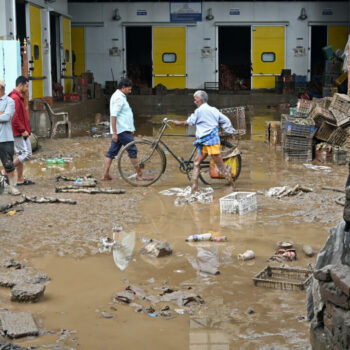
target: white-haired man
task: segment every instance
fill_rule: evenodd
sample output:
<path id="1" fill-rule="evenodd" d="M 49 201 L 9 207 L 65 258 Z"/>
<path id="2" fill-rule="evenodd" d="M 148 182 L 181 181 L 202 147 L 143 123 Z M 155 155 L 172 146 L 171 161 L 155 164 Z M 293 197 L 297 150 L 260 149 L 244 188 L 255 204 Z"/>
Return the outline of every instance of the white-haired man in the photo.
<path id="1" fill-rule="evenodd" d="M 226 168 L 222 158 L 220 150 L 219 125 L 221 126 L 226 133 L 233 135 L 235 130 L 232 125 L 229 119 L 216 108 L 211 106 L 207 103 L 208 99 L 208 94 L 204 91 L 199 90 L 194 93 L 194 102 L 198 107 L 190 117 L 185 121 L 174 120 L 173 124 L 177 126 L 196 125 L 196 139 L 195 144 L 199 150 L 194 161 L 192 192 L 198 191 L 198 180 L 201 162 L 210 154 L 219 170 L 223 174 L 230 185 L 234 188 L 234 182 L 229 170 Z"/>
<path id="2" fill-rule="evenodd" d="M 21 193 L 15 187 L 15 177 L 14 175 L 15 167 L 13 163 L 14 151 L 14 139 L 11 120 L 13 115 L 15 111 L 15 104 L 13 100 L 5 94 L 5 84 L 4 80 L 0 78 L 0 159 L 4 168 L 3 174 L 8 176 L 9 185 L 8 193 L 12 195 L 18 195 Z"/>

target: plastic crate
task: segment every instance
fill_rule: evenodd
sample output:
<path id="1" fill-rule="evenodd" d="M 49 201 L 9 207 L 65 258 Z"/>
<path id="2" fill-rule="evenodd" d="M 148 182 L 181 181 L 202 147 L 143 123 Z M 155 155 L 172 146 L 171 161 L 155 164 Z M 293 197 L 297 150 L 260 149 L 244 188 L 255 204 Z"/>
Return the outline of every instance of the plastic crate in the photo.
<path id="1" fill-rule="evenodd" d="M 327 86 L 331 86 L 335 85 L 336 80 L 339 75 L 337 74 L 324 74 L 323 79 L 323 85 Z"/>
<path id="2" fill-rule="evenodd" d="M 334 109 L 330 107 L 330 109 L 336 120 L 337 125 L 340 126 L 345 126 L 350 123 L 350 113 L 345 113 L 340 111 L 336 109 Z"/>
<path id="3" fill-rule="evenodd" d="M 345 150 L 341 150 L 334 148 L 333 151 L 333 164 L 340 165 L 345 165 L 347 162 L 347 153 Z"/>
<path id="4" fill-rule="evenodd" d="M 283 157 L 285 161 L 290 162 L 311 162 L 313 157 L 313 154 L 312 149 L 305 151 L 296 150 L 284 149 L 283 147 Z"/>
<path id="5" fill-rule="evenodd" d="M 307 151 L 311 149 L 312 148 L 313 140 L 311 137 L 304 137 L 292 136 L 286 135 L 284 139 L 283 146 L 285 150 L 296 150 Z"/>
<path id="6" fill-rule="evenodd" d="M 315 136 L 318 140 L 325 141 L 327 142 L 329 139 L 331 135 L 337 128 L 337 126 L 333 124 L 323 121 L 320 127 L 317 131 L 315 135 Z"/>
<path id="7" fill-rule="evenodd" d="M 312 270 L 298 268 L 280 267 L 275 267 L 267 266 L 260 272 L 253 277 L 254 285 L 269 288 L 288 290 L 304 290 L 309 284 L 311 280 L 312 276 Z"/>
<path id="8" fill-rule="evenodd" d="M 220 112 L 227 116 L 230 120 L 232 123 L 233 127 L 237 130 L 246 130 L 245 108 L 246 107 L 241 106 L 239 107 L 232 107 L 220 109 Z"/>
<path id="9" fill-rule="evenodd" d="M 330 97 L 325 97 L 321 98 L 313 98 L 312 100 L 315 106 L 324 108 L 328 110 L 329 107 L 332 100 L 332 98 Z"/>
<path id="10" fill-rule="evenodd" d="M 335 81 L 336 84 L 339 85 L 343 84 L 348 77 L 348 76 L 347 72 L 343 72 Z"/>
<path id="11" fill-rule="evenodd" d="M 309 118 L 304 119 L 294 118 L 286 118 L 285 127 L 286 135 L 305 137 L 308 137 L 312 135 L 315 131 L 315 126 L 313 120 Z M 313 123 L 310 125 L 306 125 L 302 122 L 306 120 Z"/>
<path id="12" fill-rule="evenodd" d="M 332 74 L 339 75 L 340 73 L 341 66 L 341 62 L 339 61 L 335 61 L 327 60 L 325 63 L 325 69 L 324 67 L 325 74 Z"/>
<path id="13" fill-rule="evenodd" d="M 255 192 L 234 192 L 224 197 L 220 198 L 220 213 L 238 213 L 239 215 L 243 215 L 253 211 L 257 210 L 257 200 Z"/>
<path id="14" fill-rule="evenodd" d="M 324 47 L 323 46 L 322 50 L 326 60 L 331 60 L 334 56 L 334 51 L 332 47 L 332 46 L 329 45 Z"/>
<path id="15" fill-rule="evenodd" d="M 329 138 L 327 142 L 333 145 L 340 146 L 342 146 L 346 141 L 348 137 L 347 131 L 340 127 L 333 131 Z"/>

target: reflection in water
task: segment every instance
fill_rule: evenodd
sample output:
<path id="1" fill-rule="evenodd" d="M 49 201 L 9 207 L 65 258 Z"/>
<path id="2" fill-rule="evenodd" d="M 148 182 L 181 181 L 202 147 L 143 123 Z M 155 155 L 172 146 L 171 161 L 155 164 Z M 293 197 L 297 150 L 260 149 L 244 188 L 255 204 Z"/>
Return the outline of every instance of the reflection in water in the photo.
<path id="1" fill-rule="evenodd" d="M 125 270 L 131 258 L 132 254 L 135 244 L 135 232 L 127 232 L 123 231 L 115 234 L 114 240 L 115 242 L 113 249 L 113 258 L 116 265 L 120 270 Z"/>
<path id="2" fill-rule="evenodd" d="M 187 258 L 195 270 L 199 272 L 209 273 L 214 275 L 219 273 L 218 269 L 220 265 L 219 260 L 218 246 L 212 244 L 206 247 L 196 246 L 197 252 L 197 258 Z"/>
<path id="3" fill-rule="evenodd" d="M 226 333 L 221 330 L 209 328 L 212 323 L 210 319 L 206 318 L 191 318 L 190 321 L 189 346 L 189 350 L 230 350 L 230 344 L 229 339 Z"/>

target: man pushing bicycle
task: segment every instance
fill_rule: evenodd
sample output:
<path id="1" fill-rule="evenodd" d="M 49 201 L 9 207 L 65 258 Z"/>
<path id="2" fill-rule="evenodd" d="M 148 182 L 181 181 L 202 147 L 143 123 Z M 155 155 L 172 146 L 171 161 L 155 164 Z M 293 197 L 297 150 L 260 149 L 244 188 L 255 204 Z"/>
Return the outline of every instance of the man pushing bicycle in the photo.
<path id="1" fill-rule="evenodd" d="M 232 126 L 231 121 L 216 108 L 211 106 L 207 103 L 208 99 L 208 94 L 204 91 L 199 90 L 194 93 L 194 102 L 198 107 L 190 117 L 185 121 L 180 121 L 176 120 L 172 121 L 175 126 L 196 125 L 196 136 L 197 140 L 193 143 L 197 146 L 198 152 L 195 158 L 192 181 L 192 194 L 198 190 L 198 180 L 200 169 L 200 164 L 210 154 L 221 174 L 223 174 L 225 178 L 232 188 L 234 187 L 234 182 L 230 172 L 225 165 L 220 150 L 219 125 L 228 134 L 234 135 L 235 130 Z"/>

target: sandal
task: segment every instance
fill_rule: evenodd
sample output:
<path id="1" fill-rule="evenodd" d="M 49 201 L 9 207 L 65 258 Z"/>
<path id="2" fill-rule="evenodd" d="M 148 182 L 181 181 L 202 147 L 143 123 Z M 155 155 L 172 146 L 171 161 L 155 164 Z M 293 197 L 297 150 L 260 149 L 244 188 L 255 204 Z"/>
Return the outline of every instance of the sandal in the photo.
<path id="1" fill-rule="evenodd" d="M 24 182 L 22 183 L 17 183 L 17 186 L 28 185 L 33 185 L 36 183 L 33 181 L 28 179 L 24 179 Z"/>

